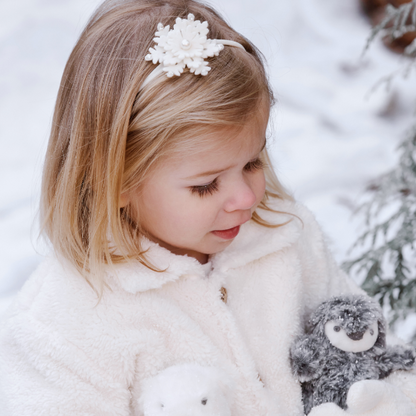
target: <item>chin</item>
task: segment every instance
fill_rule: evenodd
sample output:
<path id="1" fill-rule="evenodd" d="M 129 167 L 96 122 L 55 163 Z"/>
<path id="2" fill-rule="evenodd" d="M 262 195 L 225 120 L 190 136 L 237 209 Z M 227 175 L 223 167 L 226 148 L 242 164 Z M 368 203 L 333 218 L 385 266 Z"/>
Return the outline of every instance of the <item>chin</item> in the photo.
<path id="1" fill-rule="evenodd" d="M 218 243 L 216 243 L 215 247 L 214 247 L 210 250 L 204 251 L 206 254 L 211 255 L 218 253 L 222 251 L 230 245 L 234 240 L 226 240 L 226 241 Z"/>

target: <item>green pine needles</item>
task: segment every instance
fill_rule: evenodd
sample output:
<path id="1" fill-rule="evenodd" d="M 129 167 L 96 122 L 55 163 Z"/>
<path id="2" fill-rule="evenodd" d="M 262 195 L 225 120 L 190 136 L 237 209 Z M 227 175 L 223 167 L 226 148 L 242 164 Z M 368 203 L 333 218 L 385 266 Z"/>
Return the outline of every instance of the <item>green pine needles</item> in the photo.
<path id="1" fill-rule="evenodd" d="M 362 286 L 370 295 L 378 299 L 389 315 L 389 320 L 392 325 L 404 319 L 411 313 L 416 313 L 416 122 L 408 131 L 398 148 L 399 160 L 395 168 L 375 180 L 369 185 L 365 194 L 365 202 L 358 208 L 358 212 L 365 217 L 365 230 L 353 246 L 354 251 L 360 251 L 359 256 L 343 264 L 344 269 L 348 272 L 364 279 Z M 386 16 L 382 22 L 373 28 L 366 50 L 377 35 L 390 36 L 394 39 L 412 31 L 416 31 L 416 0 L 396 8 L 390 5 L 386 9 Z M 405 49 L 404 54 L 408 56 L 405 71 L 408 76 L 416 66 L 416 39 Z M 411 340 L 416 346 L 416 330 Z M 390 82 L 393 75 L 385 80 Z"/>
<path id="2" fill-rule="evenodd" d="M 344 263 L 344 268 L 349 272 L 365 277 L 362 286 L 370 295 L 376 297 L 380 302 L 382 306 L 386 305 L 391 312 L 390 323 L 394 323 L 399 319 L 404 319 L 410 312 L 416 312 L 416 249 L 415 245 L 416 237 L 416 128 L 413 128 L 399 147 L 400 157 L 397 167 L 372 182 L 367 191 L 368 200 L 360 206 L 359 212 L 364 213 L 366 230 L 358 239 L 354 247 L 360 247 L 365 250 L 354 260 Z"/>

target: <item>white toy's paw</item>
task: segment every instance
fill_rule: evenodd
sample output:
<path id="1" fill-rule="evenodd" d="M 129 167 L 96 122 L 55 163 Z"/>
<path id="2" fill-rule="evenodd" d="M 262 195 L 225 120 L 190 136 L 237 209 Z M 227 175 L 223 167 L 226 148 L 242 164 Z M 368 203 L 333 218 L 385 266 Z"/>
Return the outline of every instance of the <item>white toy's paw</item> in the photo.
<path id="1" fill-rule="evenodd" d="M 212 367 L 206 367 L 195 364 L 182 364 L 167 368 L 154 377 L 146 380 L 143 384 L 142 394 L 138 402 L 144 415 L 145 416 L 231 416 L 233 389 L 232 381 L 221 371 Z"/>
<path id="2" fill-rule="evenodd" d="M 347 397 L 347 402 L 349 413 L 356 414 L 367 412 L 377 407 L 382 402 L 386 387 L 386 383 L 376 380 L 364 380 L 354 383 L 350 388 Z"/>
<path id="3" fill-rule="evenodd" d="M 345 412 L 340 407 L 333 403 L 325 403 L 313 408 L 312 408 L 311 412 L 307 415 L 310 416 L 346 416 Z"/>
<path id="4" fill-rule="evenodd" d="M 398 387 L 384 381 L 376 380 L 364 380 L 354 383 L 350 388 L 347 397 L 347 410 L 345 411 L 333 403 L 326 403 L 318 406 L 312 409 L 308 416 L 416 416 L 416 406 Z"/>
<path id="5" fill-rule="evenodd" d="M 353 384 L 350 388 L 347 397 L 347 404 L 348 408 L 346 412 L 348 415 L 365 416 L 416 416 L 416 407 L 402 391 L 397 387 L 384 381 L 376 380 L 364 380 Z"/>

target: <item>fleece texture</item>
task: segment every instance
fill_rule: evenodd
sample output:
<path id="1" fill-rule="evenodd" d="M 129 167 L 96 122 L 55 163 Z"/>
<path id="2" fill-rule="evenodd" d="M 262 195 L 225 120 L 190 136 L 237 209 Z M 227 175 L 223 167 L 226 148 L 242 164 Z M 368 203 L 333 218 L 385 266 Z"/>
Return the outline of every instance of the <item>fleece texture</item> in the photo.
<path id="1" fill-rule="evenodd" d="M 259 215 L 273 224 L 286 224 L 276 228 L 267 228 L 250 221 L 241 227 L 240 233 L 229 247 L 211 258 L 209 265 L 201 265 L 193 258 L 178 256 L 151 242 L 147 243 L 149 260 L 163 272 L 155 272 L 138 263 L 118 265 L 108 270 L 105 278 L 108 288 L 100 301 L 85 280 L 68 264 L 53 258 L 46 260 L 30 278 L 0 323 L 0 416 L 64 415 L 69 416 L 142 416 L 139 403 L 145 381 L 171 366 L 188 363 L 217 368 L 234 380 L 234 403 L 231 416 L 299 416 L 303 414 L 300 385 L 290 370 L 289 352 L 292 341 L 302 333 L 307 317 L 321 302 L 332 296 L 359 291 L 336 266 L 329 253 L 323 236 L 311 213 L 301 205 L 287 201 L 279 201 L 274 208 L 281 213 L 259 210 Z M 406 381 L 401 388 L 413 394 L 413 388 Z M 227 290 L 227 303 L 222 300 L 221 287 Z"/>

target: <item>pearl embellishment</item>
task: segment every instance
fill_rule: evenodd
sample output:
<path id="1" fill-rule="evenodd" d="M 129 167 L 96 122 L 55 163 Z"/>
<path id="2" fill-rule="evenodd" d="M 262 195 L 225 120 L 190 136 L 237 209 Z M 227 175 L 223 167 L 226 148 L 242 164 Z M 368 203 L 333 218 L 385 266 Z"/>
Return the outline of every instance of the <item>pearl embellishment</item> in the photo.
<path id="1" fill-rule="evenodd" d="M 191 42 L 190 44 L 189 40 L 185 39 L 183 40 L 182 40 L 181 44 L 181 48 L 186 50 L 190 48 L 191 46 Z"/>

